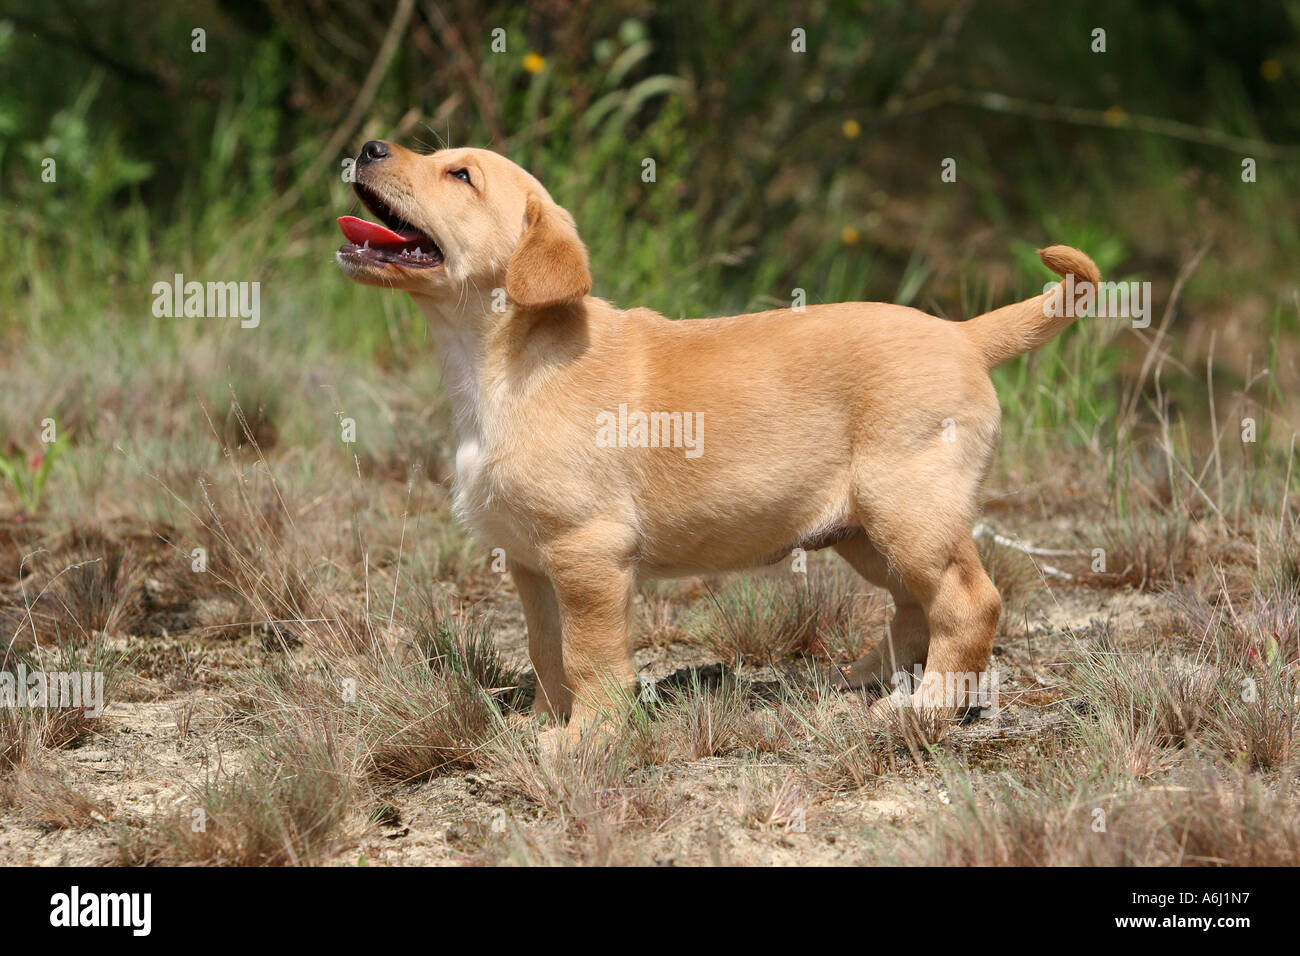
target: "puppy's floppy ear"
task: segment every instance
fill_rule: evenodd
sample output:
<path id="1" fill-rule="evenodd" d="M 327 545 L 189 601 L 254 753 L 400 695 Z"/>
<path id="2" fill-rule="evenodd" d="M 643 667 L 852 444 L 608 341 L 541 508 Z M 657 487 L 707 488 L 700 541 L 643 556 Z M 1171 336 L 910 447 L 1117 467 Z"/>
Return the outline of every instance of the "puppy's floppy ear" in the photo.
<path id="1" fill-rule="evenodd" d="M 524 308 L 541 308 L 579 299 L 588 293 L 591 287 L 587 253 L 568 214 L 558 206 L 530 192 L 526 204 L 526 230 L 508 265 L 505 290 L 512 301 Z"/>

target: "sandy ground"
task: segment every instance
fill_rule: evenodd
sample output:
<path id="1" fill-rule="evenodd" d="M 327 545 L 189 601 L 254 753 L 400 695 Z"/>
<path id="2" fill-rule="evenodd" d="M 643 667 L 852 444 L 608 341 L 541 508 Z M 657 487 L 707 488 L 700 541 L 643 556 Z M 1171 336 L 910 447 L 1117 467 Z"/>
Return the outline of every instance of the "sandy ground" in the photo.
<path id="1" fill-rule="evenodd" d="M 116 828 L 124 821 L 146 821 L 179 806 L 197 785 L 238 773 L 246 763 L 250 730 L 240 725 L 226 698 L 231 673 L 258 665 L 268 653 L 255 633 L 198 629 L 130 639 L 131 676 L 123 698 L 111 703 L 99 731 L 84 745 L 50 755 L 66 780 L 100 805 L 102 820 L 79 830 L 42 829 L 13 808 L 0 816 L 0 863 L 7 865 L 88 865 L 114 862 Z M 860 861 L 864 839 L 882 822 L 905 825 L 942 810 L 949 797 L 933 773 L 920 773 L 907 762 L 862 790 L 811 799 L 797 825 L 788 820 L 767 825 L 744 821 L 741 780 L 757 772 L 798 787 L 794 767 L 777 755 L 699 759 L 672 765 L 666 778 L 686 797 L 682 818 L 653 842 L 653 858 L 657 863 L 850 864 Z M 1106 621 L 1112 635 L 1136 634 L 1147 620 L 1164 612 L 1159 597 L 1088 589 L 1056 582 L 1038 589 L 1021 607 L 1022 621 L 1008 622 L 994 652 L 1001 679 L 1002 706 L 996 717 L 974 720 L 952 731 L 990 754 L 1022 744 L 1068 716 L 1053 673 L 1071 641 Z M 473 859 L 473 848 L 494 825 L 534 826 L 538 809 L 488 773 L 472 771 L 377 788 L 376 798 L 392 808 L 381 825 L 357 813 L 336 864 L 409 865 L 457 864 Z M 663 680 L 694 672 L 708 679 L 720 666 L 697 646 L 676 643 L 638 648 L 635 663 L 650 679 Z M 520 610 L 505 583 L 484 602 L 493 614 L 495 638 L 508 659 L 526 663 L 526 643 Z M 760 667 L 736 671 L 742 681 L 760 682 L 773 676 Z"/>

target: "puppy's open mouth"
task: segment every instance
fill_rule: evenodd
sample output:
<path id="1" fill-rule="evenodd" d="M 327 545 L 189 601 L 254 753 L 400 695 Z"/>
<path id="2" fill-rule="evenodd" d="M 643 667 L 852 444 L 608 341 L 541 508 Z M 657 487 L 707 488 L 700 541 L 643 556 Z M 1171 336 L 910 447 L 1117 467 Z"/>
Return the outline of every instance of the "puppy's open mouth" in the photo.
<path id="1" fill-rule="evenodd" d="M 340 255 L 375 263 L 392 264 L 415 269 L 440 267 L 444 261 L 443 252 L 432 238 L 400 217 L 372 190 L 357 182 L 354 189 L 365 205 L 381 222 L 374 222 L 350 216 L 339 217 L 338 222 L 348 242 L 340 250 Z"/>

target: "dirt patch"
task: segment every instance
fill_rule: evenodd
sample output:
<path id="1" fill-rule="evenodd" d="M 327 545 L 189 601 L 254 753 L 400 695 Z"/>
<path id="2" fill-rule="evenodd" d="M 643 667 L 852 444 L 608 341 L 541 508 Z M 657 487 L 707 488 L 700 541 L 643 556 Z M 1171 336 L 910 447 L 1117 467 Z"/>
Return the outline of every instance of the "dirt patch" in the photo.
<path id="1" fill-rule="evenodd" d="M 198 626 L 165 636 L 118 639 L 131 667 L 123 699 L 112 702 L 92 737 L 75 749 L 48 752 L 48 768 L 103 810 L 89 826 L 55 830 L 32 822 L 19 806 L 0 811 L 0 864 L 111 864 L 123 826 L 144 827 L 186 803 L 206 783 L 234 778 L 247 766 L 256 730 L 241 718 L 238 675 L 267 663 L 269 651 L 254 629 Z M 668 866 L 711 863 L 773 865 L 861 863 L 868 834 L 881 826 L 908 827 L 944 807 L 948 796 L 936 769 L 900 751 L 896 768 L 868 786 L 840 793 L 808 785 L 806 763 L 797 749 L 786 752 L 676 760 L 655 769 L 651 786 L 670 789 L 679 807 L 661 833 L 650 833 L 636 852 L 641 860 Z M 1069 723 L 1071 702 L 1061 686 L 1060 668 L 1082 636 L 1103 625 L 1113 634 L 1138 635 L 1165 612 L 1159 596 L 1052 586 L 1031 595 L 1018 626 L 1011 626 L 995 648 L 1002 703 L 997 713 L 955 727 L 949 740 L 974 764 L 999 765 L 1019 749 Z M 333 862 L 340 864 L 436 865 L 499 861 L 494 847 L 552 824 L 532 801 L 489 771 L 475 770 L 433 776 L 420 782 L 379 784 L 359 802 Z M 639 646 L 634 662 L 645 679 L 667 689 L 678 683 L 714 684 L 731 679 L 756 701 L 783 675 L 771 667 L 727 667 L 700 647 L 686 641 Z M 477 607 L 491 615 L 493 637 L 506 660 L 523 668 L 527 662 L 524 621 L 504 579 Z"/>

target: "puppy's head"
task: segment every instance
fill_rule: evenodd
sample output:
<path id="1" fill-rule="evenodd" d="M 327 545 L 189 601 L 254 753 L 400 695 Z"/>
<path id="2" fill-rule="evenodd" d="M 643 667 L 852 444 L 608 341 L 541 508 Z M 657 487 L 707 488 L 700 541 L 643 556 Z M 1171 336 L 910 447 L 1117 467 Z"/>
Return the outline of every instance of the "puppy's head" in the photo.
<path id="1" fill-rule="evenodd" d="M 582 298 L 591 288 L 586 253 L 570 214 L 555 203 L 536 178 L 502 156 L 486 150 L 466 148 L 419 154 L 393 144 L 374 140 L 364 145 L 355 167 L 355 191 L 377 222 L 342 216 L 340 224 L 348 241 L 336 254 L 340 267 L 354 281 L 457 302 L 465 301 L 466 288 L 488 293 L 501 287 L 510 301 L 522 308 L 543 308 Z"/>

